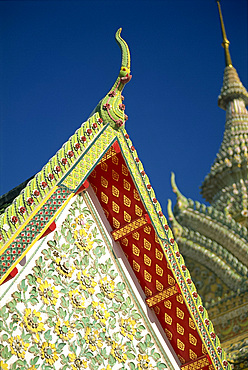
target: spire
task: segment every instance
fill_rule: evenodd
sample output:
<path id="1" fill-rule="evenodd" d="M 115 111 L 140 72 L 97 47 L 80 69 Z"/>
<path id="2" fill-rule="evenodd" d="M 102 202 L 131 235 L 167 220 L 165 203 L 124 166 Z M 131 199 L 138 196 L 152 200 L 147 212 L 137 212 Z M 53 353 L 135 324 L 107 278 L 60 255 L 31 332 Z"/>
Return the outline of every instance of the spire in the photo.
<path id="1" fill-rule="evenodd" d="M 248 175 L 248 113 L 246 107 L 248 104 L 248 93 L 246 89 L 242 84 L 235 68 L 233 67 L 229 51 L 229 42 L 227 39 L 219 1 L 217 3 L 219 11 L 220 20 L 223 39 L 223 45 L 225 53 L 226 66 L 224 72 L 223 85 L 218 100 L 218 104 L 222 109 L 226 110 L 226 119 L 225 130 L 223 140 L 218 153 L 209 173 L 204 180 L 201 189 L 201 193 L 206 200 L 217 209 L 221 211 L 226 210 L 229 215 L 239 222 L 248 225 L 248 185 L 247 181 Z"/>
<path id="2" fill-rule="evenodd" d="M 225 51 L 225 58 L 226 66 L 232 66 L 231 55 L 230 57 L 229 46 L 230 42 L 229 41 L 227 38 L 224 25 L 221 9 L 220 3 L 221 2 L 217 1 L 221 26 L 222 35 L 223 39 L 222 45 Z"/>

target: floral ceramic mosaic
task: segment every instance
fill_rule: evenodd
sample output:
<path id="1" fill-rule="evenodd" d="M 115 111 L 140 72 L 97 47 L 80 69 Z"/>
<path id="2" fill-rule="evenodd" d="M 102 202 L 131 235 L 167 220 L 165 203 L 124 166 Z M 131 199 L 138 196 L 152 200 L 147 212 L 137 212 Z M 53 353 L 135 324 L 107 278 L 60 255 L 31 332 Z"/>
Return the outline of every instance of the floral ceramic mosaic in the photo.
<path id="1" fill-rule="evenodd" d="M 108 241 L 103 238 L 89 209 L 82 196 L 77 196 L 71 206 L 61 226 L 46 243 L 41 255 L 36 259 L 34 268 L 19 284 L 11 299 L 0 311 L 0 324 L 2 344 L 0 350 L 2 358 L 0 364 L 1 369 L 24 369 L 33 370 L 68 369 L 79 370 L 87 368 L 104 370 L 117 369 L 163 369 L 167 367 L 163 355 L 155 343 L 155 339 L 148 330 L 142 315 L 120 273 L 113 254 L 109 249 Z"/>

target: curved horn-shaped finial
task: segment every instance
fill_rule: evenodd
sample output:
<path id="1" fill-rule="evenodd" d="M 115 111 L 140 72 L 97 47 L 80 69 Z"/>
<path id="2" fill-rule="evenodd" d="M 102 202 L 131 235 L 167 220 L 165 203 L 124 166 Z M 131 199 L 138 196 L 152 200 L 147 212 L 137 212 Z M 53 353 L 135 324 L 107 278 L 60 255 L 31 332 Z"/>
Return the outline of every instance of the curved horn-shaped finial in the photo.
<path id="1" fill-rule="evenodd" d="M 124 99 L 121 94 L 124 87 L 126 83 L 130 81 L 132 77 L 130 74 L 130 52 L 127 44 L 120 35 L 122 30 L 120 27 L 116 33 L 115 37 L 117 42 L 120 47 L 122 54 L 122 63 L 121 67 L 120 72 L 112 88 L 109 93 L 105 96 L 99 104 L 96 109 L 99 113 L 101 117 L 105 122 L 110 124 L 114 129 L 118 130 L 124 124 L 128 117 L 124 114 L 125 106 L 122 101 Z"/>
<path id="2" fill-rule="evenodd" d="M 175 179 L 175 175 L 172 171 L 171 176 L 171 184 L 173 192 L 176 193 L 177 197 L 177 204 L 179 207 L 180 208 L 183 206 L 187 206 L 188 204 L 187 198 L 180 192 L 176 184 Z"/>

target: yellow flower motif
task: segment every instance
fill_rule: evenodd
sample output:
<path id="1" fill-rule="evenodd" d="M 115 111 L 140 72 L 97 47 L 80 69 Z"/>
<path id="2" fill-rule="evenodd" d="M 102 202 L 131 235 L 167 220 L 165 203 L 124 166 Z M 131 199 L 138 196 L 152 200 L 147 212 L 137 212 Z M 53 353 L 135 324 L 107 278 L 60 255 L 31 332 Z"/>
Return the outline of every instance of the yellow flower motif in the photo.
<path id="1" fill-rule="evenodd" d="M 84 218 L 83 214 L 81 214 L 77 217 L 76 217 L 74 222 L 76 222 L 71 225 L 74 229 L 75 227 L 76 229 L 77 225 L 81 225 L 81 226 L 85 225 Z"/>
<path id="2" fill-rule="evenodd" d="M 25 353 L 27 349 L 29 346 L 29 344 L 24 342 L 19 335 L 18 336 L 9 338 L 9 340 L 8 340 L 10 344 L 11 349 L 11 353 L 15 355 L 20 358 L 24 358 L 25 357 Z"/>
<path id="3" fill-rule="evenodd" d="M 79 357 L 78 357 L 74 354 L 70 354 L 69 352 L 69 358 L 72 363 L 71 365 L 73 370 L 80 370 L 84 368 L 87 368 L 87 361 L 83 360 Z"/>
<path id="4" fill-rule="evenodd" d="M 67 340 L 71 339 L 74 335 L 70 330 L 70 326 L 69 321 L 64 321 L 61 323 L 59 319 L 58 320 L 55 327 L 55 331 L 61 339 L 66 340 Z"/>
<path id="5" fill-rule="evenodd" d="M 41 350 L 41 357 L 46 360 L 45 361 L 51 365 L 52 365 L 57 361 L 59 357 L 58 356 L 55 348 L 55 344 L 51 343 L 44 342 L 42 345 Z"/>
<path id="6" fill-rule="evenodd" d="M 95 291 L 94 287 L 98 284 L 90 277 L 90 275 L 86 273 L 88 272 L 85 270 L 81 272 L 78 272 L 77 277 L 80 283 L 81 288 L 84 290 L 88 291 L 89 294 L 93 295 Z"/>
<path id="7" fill-rule="evenodd" d="M 110 315 L 107 311 L 103 303 L 94 302 L 93 300 L 92 304 L 94 312 L 93 315 L 96 320 L 100 320 L 104 325 L 106 324 L 106 320 L 108 319 Z"/>
<path id="8" fill-rule="evenodd" d="M 97 347 L 100 348 L 103 346 L 103 342 L 102 341 L 100 337 L 99 339 L 99 334 L 97 330 L 93 330 L 87 326 L 86 331 L 84 338 L 86 342 L 89 346 L 89 348 L 93 351 L 95 351 Z"/>
<path id="9" fill-rule="evenodd" d="M 63 256 L 56 258 L 56 267 L 58 271 L 58 272 L 67 277 L 71 277 L 75 269 L 76 268 L 72 265 L 70 265 L 70 261 L 66 258 L 66 255 L 63 255 Z"/>
<path id="10" fill-rule="evenodd" d="M 110 364 L 109 366 L 108 364 L 106 368 L 102 368 L 101 370 L 111 370 Z"/>
<path id="11" fill-rule="evenodd" d="M 125 362 L 127 360 L 127 356 L 124 351 L 124 346 L 122 346 L 115 342 L 113 342 L 111 352 L 112 356 L 116 358 L 119 362 Z"/>
<path id="12" fill-rule="evenodd" d="M 35 310 L 32 311 L 31 309 L 25 309 L 25 314 L 23 319 L 24 323 L 21 323 L 21 326 L 25 326 L 26 330 L 32 333 L 37 333 L 37 332 L 45 330 L 44 325 L 42 322 L 40 322 L 42 319 L 40 313 Z"/>
<path id="13" fill-rule="evenodd" d="M 3 370 L 8 370 L 8 365 L 6 364 L 2 361 L 0 361 L 0 369 Z"/>
<path id="14" fill-rule="evenodd" d="M 135 321 L 130 318 L 126 319 L 121 319 L 121 334 L 124 336 L 128 336 L 132 341 L 133 339 L 134 334 L 135 336 L 136 331 L 134 327 L 135 327 Z"/>
<path id="15" fill-rule="evenodd" d="M 138 362 L 139 360 L 138 366 L 138 370 L 142 370 L 152 368 L 151 364 L 150 366 L 149 364 L 150 360 L 148 359 L 148 355 L 140 355 L 139 353 L 138 358 Z"/>
<path id="16" fill-rule="evenodd" d="M 115 284 L 113 280 L 108 280 L 106 275 L 104 278 L 100 280 L 100 284 L 101 284 L 100 288 L 103 293 L 107 298 L 112 299 L 113 299 L 115 294 L 114 295 Z"/>
<path id="17" fill-rule="evenodd" d="M 55 305 L 59 296 L 59 291 L 57 290 L 53 287 L 46 281 L 44 283 L 40 284 L 39 288 L 39 293 L 45 304 L 49 305 L 51 304 Z"/>
<path id="18" fill-rule="evenodd" d="M 88 238 L 85 229 L 81 229 L 79 230 L 75 230 L 74 235 L 73 235 L 75 240 L 76 239 L 75 243 L 77 247 L 81 250 L 88 252 L 92 249 L 93 245 L 93 241 L 91 240 L 92 236 L 90 233 L 88 236 Z M 87 229 L 87 224 L 86 227 Z"/>
<path id="19" fill-rule="evenodd" d="M 85 299 L 80 293 L 78 290 L 79 289 L 75 289 L 77 290 L 69 291 L 69 296 L 70 300 L 74 307 L 80 309 L 85 307 Z"/>
<path id="20" fill-rule="evenodd" d="M 34 366 L 36 365 L 33 365 L 29 368 L 27 369 L 30 370 L 35 370 L 38 369 Z"/>

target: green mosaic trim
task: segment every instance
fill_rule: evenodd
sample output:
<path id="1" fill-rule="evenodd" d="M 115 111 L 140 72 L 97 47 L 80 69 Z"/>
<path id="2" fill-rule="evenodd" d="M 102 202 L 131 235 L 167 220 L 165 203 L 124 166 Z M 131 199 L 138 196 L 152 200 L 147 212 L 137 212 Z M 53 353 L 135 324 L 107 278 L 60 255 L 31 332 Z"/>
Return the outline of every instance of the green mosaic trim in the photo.
<path id="1" fill-rule="evenodd" d="M 49 161 L 43 168 L 29 183 L 21 193 L 0 217 L 0 248 L 11 238 L 32 215 L 34 216 L 40 203 L 50 194 L 54 192 L 53 191 L 59 183 L 80 159 L 95 137 L 100 135 L 104 124 L 98 113 L 97 113 L 83 124 L 76 132 L 63 146 Z"/>
<path id="2" fill-rule="evenodd" d="M 12 295 L 13 299 L 0 310 L 0 324 L 3 332 L 1 350 L 2 359 L 1 364 L 2 369 L 10 364 L 12 370 L 20 368 L 25 369 L 57 369 L 60 363 L 62 370 L 71 369 L 78 370 L 78 363 L 82 368 L 101 369 L 123 369 L 152 368 L 160 370 L 167 367 L 157 350 L 151 336 L 143 324 L 142 316 L 133 303 L 126 286 L 122 281 L 106 250 L 105 244 L 82 197 L 78 196 L 72 205 L 67 216 L 60 229 L 60 233 L 55 232 L 53 240 L 48 241 L 49 248 L 43 249 L 42 254 L 37 260 L 32 272 L 21 281 L 17 290 Z"/>

